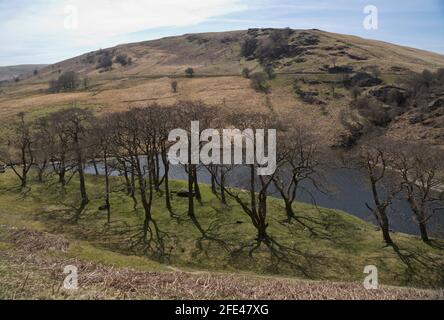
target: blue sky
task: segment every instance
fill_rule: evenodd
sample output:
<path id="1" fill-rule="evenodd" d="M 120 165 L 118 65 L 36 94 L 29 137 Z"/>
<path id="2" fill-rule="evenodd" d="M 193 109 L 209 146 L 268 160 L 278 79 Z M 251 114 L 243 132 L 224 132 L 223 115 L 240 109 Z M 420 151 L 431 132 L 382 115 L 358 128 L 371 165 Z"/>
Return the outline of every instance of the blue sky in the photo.
<path id="1" fill-rule="evenodd" d="M 0 66 L 31 63 L 54 63 L 90 51 L 123 43 L 134 42 L 187 33 L 246 29 L 254 27 L 290 27 L 300 29 L 315 28 L 333 32 L 356 35 L 419 48 L 444 54 L 444 0 L 313 0 L 309 1 L 287 0 L 125 0 L 0 0 Z M 367 30 L 362 26 L 365 16 L 364 9 L 368 4 L 378 7 L 379 19 L 379 26 L 377 30 Z"/>

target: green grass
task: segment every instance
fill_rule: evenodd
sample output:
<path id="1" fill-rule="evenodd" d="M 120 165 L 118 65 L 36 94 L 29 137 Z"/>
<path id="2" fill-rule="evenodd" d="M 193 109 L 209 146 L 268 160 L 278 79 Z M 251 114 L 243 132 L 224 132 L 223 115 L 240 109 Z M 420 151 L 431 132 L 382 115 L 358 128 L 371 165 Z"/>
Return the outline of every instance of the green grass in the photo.
<path id="1" fill-rule="evenodd" d="M 443 287 L 443 250 L 424 244 L 416 237 L 400 234 L 392 235 L 400 249 L 404 262 L 393 248 L 384 246 L 380 233 L 371 225 L 351 215 L 339 211 L 317 208 L 303 204 L 294 205 L 298 215 L 317 221 L 309 224 L 317 229 L 317 235 L 295 223 L 290 225 L 283 223 L 285 216 L 282 200 L 270 198 L 268 202 L 269 235 L 281 245 L 292 250 L 277 252 L 285 253 L 289 261 L 283 261 L 272 256 L 268 247 L 262 246 L 250 257 L 247 249 L 233 256 L 215 241 L 205 240 L 199 242 L 201 234 L 194 224 L 187 218 L 187 199 L 173 197 L 174 214 L 178 219 L 171 218 L 164 205 L 164 196 L 156 194 L 153 206 L 153 217 L 164 236 L 165 254 L 160 257 L 157 250 L 147 250 L 144 245 L 136 244 L 143 221 L 143 212 L 140 205 L 134 212 L 132 200 L 123 193 L 123 181 L 119 178 L 112 178 L 112 224 L 107 226 L 105 213 L 96 209 L 103 204 L 103 178 L 91 176 L 87 178 L 87 186 L 91 202 L 79 222 L 75 224 L 68 222 L 73 214 L 73 208 L 79 201 L 76 179 L 63 191 L 52 178 L 42 185 L 32 180 L 31 189 L 25 196 L 16 188 L 18 181 L 9 170 L 0 176 L 0 225 L 4 225 L 41 230 L 68 238 L 71 243 L 67 256 L 118 267 L 127 267 L 144 271 L 156 271 L 167 270 L 167 264 L 178 268 L 228 272 L 236 272 L 337 281 L 364 281 L 363 269 L 368 265 L 377 265 L 381 284 L 423 287 Z M 231 202 L 226 208 L 211 192 L 209 187 L 202 185 L 203 205 L 196 204 L 196 213 L 198 221 L 211 236 L 227 243 L 231 253 L 242 245 L 255 244 L 256 232 L 248 217 L 239 206 Z M 183 189 L 185 183 L 173 180 L 171 190 Z"/>
<path id="2" fill-rule="evenodd" d="M 12 246 L 8 243 L 2 242 L 0 242 L 0 251 L 4 251 L 10 249 L 11 247 Z"/>

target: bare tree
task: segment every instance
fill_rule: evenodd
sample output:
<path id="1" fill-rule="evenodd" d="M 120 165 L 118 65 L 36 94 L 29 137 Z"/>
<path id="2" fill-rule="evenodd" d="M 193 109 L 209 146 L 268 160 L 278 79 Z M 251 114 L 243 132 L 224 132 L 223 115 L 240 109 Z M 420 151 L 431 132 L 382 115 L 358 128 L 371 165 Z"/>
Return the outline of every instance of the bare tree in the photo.
<path id="1" fill-rule="evenodd" d="M 53 170 L 58 176 L 58 181 L 64 188 L 67 182 L 66 175 L 71 168 L 70 158 L 71 156 L 71 144 L 69 135 L 66 129 L 67 123 L 65 120 L 63 111 L 62 111 L 49 114 L 44 121 L 47 124 L 46 129 L 48 132 L 48 137 L 50 160 Z"/>
<path id="2" fill-rule="evenodd" d="M 264 176 L 258 175 L 258 170 L 261 166 L 255 161 L 247 166 L 249 172 L 248 187 L 248 197 L 244 196 L 244 192 L 223 186 L 219 182 L 219 186 L 224 188 L 225 192 L 238 203 L 244 212 L 248 215 L 257 231 L 257 248 L 262 243 L 270 244 L 271 240 L 267 232 L 268 227 L 267 214 L 267 207 L 268 189 L 273 180 L 273 175 L 269 176 Z M 243 113 L 230 115 L 234 125 L 241 130 L 251 129 L 251 130 L 272 128 L 269 115 L 265 114 L 248 115 Z M 244 130 L 243 139 L 254 139 L 254 136 L 248 136 Z"/>
<path id="3" fill-rule="evenodd" d="M 438 173 L 442 170 L 443 158 L 435 152 L 424 146 L 413 145 L 411 146 L 406 146 L 401 150 L 395 153 L 395 160 L 394 165 L 401 178 L 401 185 L 411 209 L 418 224 L 422 240 L 427 243 L 430 241 L 427 229 L 427 224 L 435 212 L 440 201 L 442 201 L 438 195 L 437 188 L 441 186 L 442 182 L 438 178 Z"/>
<path id="4" fill-rule="evenodd" d="M 7 139 L 7 149 L 3 152 L 4 162 L 10 167 L 21 182 L 21 189 L 27 188 L 28 184 L 28 175 L 35 162 L 34 138 L 32 132 L 32 124 L 28 121 L 27 121 L 24 113 L 19 113 L 17 116 L 17 120 L 15 124 L 15 131 Z"/>
<path id="5" fill-rule="evenodd" d="M 388 246 L 393 244 L 390 233 L 390 225 L 388 216 L 390 207 L 394 199 L 400 190 L 396 181 L 396 177 L 390 169 L 393 165 L 393 158 L 390 149 L 390 144 L 386 141 L 373 141 L 370 145 L 361 147 L 359 154 L 359 160 L 361 167 L 365 169 L 368 181 L 370 186 L 374 204 L 366 203 L 367 208 L 372 212 L 382 232 L 384 240 Z"/>
<path id="6" fill-rule="evenodd" d="M 178 86 L 178 82 L 176 80 L 172 80 L 174 81 L 171 81 L 171 86 L 173 93 L 177 93 Z"/>
<path id="7" fill-rule="evenodd" d="M 194 205 L 194 197 L 201 203 L 199 186 L 197 176 L 197 165 L 191 163 L 192 157 L 191 122 L 195 121 L 199 121 L 200 125 L 199 127 L 200 131 L 199 134 L 206 128 L 210 127 L 210 123 L 214 116 L 214 110 L 200 101 L 183 101 L 177 103 L 175 107 L 177 111 L 178 123 L 184 129 L 188 131 L 188 158 L 189 162 L 186 168 L 188 175 L 188 216 L 192 219 L 196 221 Z"/>
<path id="8" fill-rule="evenodd" d="M 89 202 L 86 185 L 85 173 L 84 171 L 85 157 L 86 141 L 88 129 L 91 123 L 91 119 L 93 118 L 91 111 L 85 109 L 81 109 L 77 107 L 73 107 L 63 111 L 63 119 L 66 123 L 65 129 L 72 145 L 76 166 L 76 171 L 79 176 L 79 186 L 81 201 L 79 208 L 76 209 L 76 214 L 74 218 L 75 223 L 79 220 L 81 215 L 84 211 Z"/>
<path id="9" fill-rule="evenodd" d="M 305 182 L 309 183 L 319 190 L 319 185 L 321 178 L 318 146 L 314 137 L 309 134 L 310 131 L 305 127 L 301 125 L 294 125 L 285 133 L 285 137 L 279 140 L 277 151 L 278 151 L 278 168 L 273 180 L 274 183 L 284 201 L 287 218 L 287 222 L 294 220 L 305 226 L 305 224 L 302 220 L 303 218 L 299 217 L 295 214 L 293 205 L 296 199 L 298 192 L 304 191 L 308 192 L 302 184 Z"/>
<path id="10" fill-rule="evenodd" d="M 35 165 L 37 169 L 38 176 L 38 180 L 41 184 L 43 181 L 43 177 L 46 170 L 50 161 L 52 144 L 51 146 L 51 134 L 49 126 L 48 119 L 45 117 L 39 119 L 36 121 L 35 142 Z"/>
<path id="11" fill-rule="evenodd" d="M 134 108 L 127 112 L 118 114 L 116 124 L 115 135 L 114 140 L 121 151 L 125 156 L 125 161 L 132 169 L 136 178 L 141 202 L 144 212 L 144 218 L 141 241 L 150 249 L 154 245 L 159 250 L 163 252 L 163 242 L 158 227 L 152 216 L 153 188 L 153 167 L 151 155 L 153 151 L 152 146 L 152 136 L 149 128 L 146 128 L 148 113 L 141 108 Z M 147 159 L 147 165 L 143 165 L 143 158 Z"/>
<path id="12" fill-rule="evenodd" d="M 174 116 L 179 112 L 174 106 L 164 107 L 157 106 L 158 111 L 156 119 L 158 127 L 158 148 L 160 153 L 160 157 L 163 165 L 164 170 L 164 174 L 161 180 L 164 186 L 165 196 L 165 203 L 167 208 L 172 215 L 173 212 L 171 201 L 169 179 L 170 164 L 168 158 L 168 146 L 171 144 L 168 141 L 170 131 L 180 126 L 178 121 L 179 119 Z"/>
<path id="13" fill-rule="evenodd" d="M 113 116 L 106 116 L 98 120 L 98 125 L 90 129 L 90 138 L 94 139 L 91 144 L 95 149 L 97 148 L 100 153 L 100 159 L 103 163 L 104 170 L 105 184 L 105 206 L 107 213 L 107 223 L 110 224 L 111 222 L 110 185 L 110 180 L 109 178 L 112 170 L 109 162 L 110 158 L 114 151 L 113 136 L 112 137 L 113 132 L 112 128 L 113 124 Z"/>

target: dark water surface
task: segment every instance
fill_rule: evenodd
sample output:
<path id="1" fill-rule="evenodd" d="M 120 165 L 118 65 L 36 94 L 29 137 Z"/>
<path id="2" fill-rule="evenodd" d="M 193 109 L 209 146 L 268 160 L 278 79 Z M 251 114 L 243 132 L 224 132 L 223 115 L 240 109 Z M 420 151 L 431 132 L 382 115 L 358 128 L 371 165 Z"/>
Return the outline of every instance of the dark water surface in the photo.
<path id="1" fill-rule="evenodd" d="M 372 214 L 366 206 L 366 202 L 373 207 L 373 200 L 369 186 L 364 174 L 358 170 L 341 168 L 324 169 L 324 191 L 322 192 L 309 183 L 303 184 L 303 189 L 308 190 L 299 193 L 296 201 L 307 203 L 316 203 L 317 206 L 344 211 L 371 223 L 375 224 L 375 220 Z M 417 235 L 419 234 L 418 227 L 407 202 L 404 200 L 394 200 L 389 216 L 391 227 L 394 231 Z M 244 167 L 236 167 L 229 175 L 227 179 L 227 185 L 231 187 L 242 188 L 246 188 L 248 183 L 249 171 Z M 430 235 L 440 237 L 444 237 L 444 211 L 436 213 L 431 219 L 428 226 Z M 170 179 L 175 180 L 187 180 L 187 175 L 183 166 L 171 166 L 169 174 Z M 205 167 L 198 169 L 198 178 L 199 182 L 209 184 L 211 183 L 211 176 Z M 270 185 L 269 191 L 269 195 L 275 197 L 281 197 L 274 185 Z M 85 171 L 90 174 L 94 174 L 94 170 L 92 166 L 88 166 Z M 104 174 L 103 166 L 98 164 L 99 173 Z M 118 175 L 118 171 L 114 171 L 111 175 Z M 161 168 L 161 174 L 163 174 L 163 168 Z"/>

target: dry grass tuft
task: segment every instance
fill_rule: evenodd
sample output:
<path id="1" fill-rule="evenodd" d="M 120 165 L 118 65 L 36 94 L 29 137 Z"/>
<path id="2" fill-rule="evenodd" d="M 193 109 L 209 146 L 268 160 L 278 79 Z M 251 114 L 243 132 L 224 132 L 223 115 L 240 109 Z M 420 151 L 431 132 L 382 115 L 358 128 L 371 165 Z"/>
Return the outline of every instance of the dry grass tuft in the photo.
<path id="1" fill-rule="evenodd" d="M 444 299 L 443 291 L 438 291 L 383 287 L 378 290 L 365 290 L 360 283 L 351 283 L 313 282 L 281 278 L 268 278 L 255 276 L 198 272 L 189 273 L 178 270 L 171 272 L 140 272 L 126 268 L 117 268 L 104 266 L 63 256 L 43 254 L 45 250 L 65 251 L 69 244 L 64 238 L 44 233 L 24 229 L 11 232 L 9 239 L 19 250 L 13 249 L 0 252 L 0 269 L 7 269 L 7 275 L 0 276 L 0 297 L 8 299 L 26 298 L 75 299 L 211 299 L 272 300 L 321 300 L 328 299 L 351 300 L 359 299 L 370 300 L 401 299 Z M 79 290 L 69 292 L 61 288 L 64 277 L 63 270 L 66 265 L 73 265 L 78 268 L 79 280 Z"/>
<path id="2" fill-rule="evenodd" d="M 12 232 L 9 238 L 12 243 L 22 250 L 33 252 L 47 250 L 66 252 L 66 251 L 69 246 L 69 242 L 61 237 L 49 234 L 34 230 L 25 229 L 21 229 L 16 231 Z"/>

